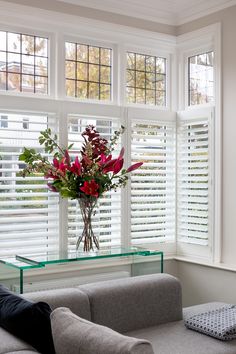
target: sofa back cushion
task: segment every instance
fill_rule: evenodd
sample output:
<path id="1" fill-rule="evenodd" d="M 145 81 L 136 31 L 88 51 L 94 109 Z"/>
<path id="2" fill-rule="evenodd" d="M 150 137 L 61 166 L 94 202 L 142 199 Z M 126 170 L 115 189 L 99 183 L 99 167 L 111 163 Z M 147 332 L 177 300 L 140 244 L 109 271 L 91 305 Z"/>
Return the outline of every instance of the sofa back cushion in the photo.
<path id="1" fill-rule="evenodd" d="M 83 292 L 76 288 L 68 288 L 64 289 L 59 289 L 43 291 L 39 291 L 34 293 L 23 294 L 25 298 L 33 301 L 44 301 L 49 304 L 53 311 L 56 307 L 66 307 L 70 308 L 72 312 L 79 316 L 88 320 L 91 320 L 90 307 L 89 300 L 87 295 Z"/>
<path id="2" fill-rule="evenodd" d="M 98 324 L 109 327 L 121 333 L 123 333 L 137 329 L 158 325 L 159 324 L 182 319 L 182 304 L 181 287 L 179 281 L 172 276 L 165 274 L 155 274 L 110 281 L 102 282 L 80 286 L 79 289 L 88 295 L 91 309 L 91 320 Z"/>
<path id="3" fill-rule="evenodd" d="M 154 354 L 151 344 L 148 341 L 125 336 L 118 333 L 106 327 L 98 325 L 74 315 L 68 308 L 56 308 L 51 315 L 52 330 L 56 354 L 92 354 L 90 353 L 102 354 Z"/>

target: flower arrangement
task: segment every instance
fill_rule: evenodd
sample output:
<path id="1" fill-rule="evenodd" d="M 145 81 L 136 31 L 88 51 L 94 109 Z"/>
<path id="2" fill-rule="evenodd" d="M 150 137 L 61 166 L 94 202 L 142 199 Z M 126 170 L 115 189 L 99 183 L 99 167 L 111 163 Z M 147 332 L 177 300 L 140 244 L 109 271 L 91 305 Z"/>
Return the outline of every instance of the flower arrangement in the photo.
<path id="1" fill-rule="evenodd" d="M 78 238 L 77 245 L 77 250 L 82 240 L 84 243 L 84 252 L 93 249 L 93 242 L 99 250 L 99 242 L 92 229 L 91 219 L 94 214 L 98 198 L 108 191 L 117 189 L 126 185 L 128 178 L 128 174 L 142 165 L 142 162 L 135 163 L 126 169 L 123 168 L 124 162 L 124 147 L 117 158 L 111 157 L 120 136 L 125 131 L 123 126 L 117 131 L 115 131 L 110 141 L 103 138 L 93 125 L 88 125 L 82 135 L 84 141 L 81 149 L 79 153 L 80 157 L 77 154 L 74 160 L 71 155 L 72 144 L 66 148 L 61 148 L 57 142 L 57 135 L 53 135 L 50 129 L 43 131 L 39 137 L 39 141 L 40 145 L 44 145 L 45 154 L 53 154 L 53 159 L 51 163 L 48 158 L 39 153 L 34 149 L 25 148 L 18 160 L 24 161 L 28 166 L 20 173 L 24 177 L 32 173 L 42 173 L 48 182 L 47 185 L 52 192 L 57 192 L 64 198 L 78 199 L 84 223 L 84 228 L 81 237 Z"/>

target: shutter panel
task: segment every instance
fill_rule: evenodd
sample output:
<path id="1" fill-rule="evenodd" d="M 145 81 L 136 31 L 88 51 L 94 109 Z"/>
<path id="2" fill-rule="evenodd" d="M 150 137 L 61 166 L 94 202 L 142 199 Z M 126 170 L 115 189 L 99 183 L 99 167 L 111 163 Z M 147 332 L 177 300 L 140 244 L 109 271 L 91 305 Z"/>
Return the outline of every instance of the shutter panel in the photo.
<path id="1" fill-rule="evenodd" d="M 131 179 L 131 231 L 132 243 L 136 244 L 170 240 L 174 240 L 175 236 L 175 137 L 176 131 L 174 122 L 164 123 L 153 121 L 133 120 L 131 124 L 132 128 L 131 136 L 132 140 L 131 145 L 131 155 L 132 163 L 143 161 L 144 163 L 141 168 L 132 172 Z"/>
<path id="2" fill-rule="evenodd" d="M 99 237 L 100 247 L 120 245 L 121 239 L 121 192 L 119 188 L 116 192 L 112 191 L 105 193 L 102 197 L 98 199 L 98 206 L 96 210 L 96 214 L 92 219 L 93 230 L 95 235 Z M 109 141 L 115 130 L 120 128 L 119 120 L 103 117 L 87 118 L 75 116 L 68 116 L 68 144 L 74 144 L 70 154 L 74 157 L 79 154 L 83 141 L 81 134 L 85 129 L 88 124 L 94 125 L 101 135 Z M 83 223 L 79 206 L 76 200 L 68 200 L 68 250 L 74 250 L 77 239 L 81 234 L 83 229 Z M 118 156 L 121 147 L 118 143 L 113 154 L 114 157 Z"/>
<path id="3" fill-rule="evenodd" d="M 9 114 L 3 113 L 7 118 L 7 127 L 0 128 L 0 257 L 14 256 L 16 254 L 23 254 L 44 253 L 58 249 L 59 221 L 58 212 L 58 195 L 49 191 L 45 182 L 44 178 L 38 175 L 24 178 L 19 176 L 19 171 L 26 165 L 18 160 L 19 155 L 22 151 L 23 147 L 34 148 L 39 152 L 43 151 L 38 142 L 39 132 L 49 127 L 55 131 L 55 117 L 43 115 Z M 27 119 L 27 126 L 22 123 Z"/>
<path id="4" fill-rule="evenodd" d="M 209 113 L 205 116 L 195 119 L 188 119 L 180 120 L 178 126 L 178 202 L 177 211 L 178 217 L 178 225 L 177 232 L 178 240 L 181 241 L 195 244 L 208 245 L 210 229 L 209 222 L 211 219 L 211 180 L 211 127 Z"/>

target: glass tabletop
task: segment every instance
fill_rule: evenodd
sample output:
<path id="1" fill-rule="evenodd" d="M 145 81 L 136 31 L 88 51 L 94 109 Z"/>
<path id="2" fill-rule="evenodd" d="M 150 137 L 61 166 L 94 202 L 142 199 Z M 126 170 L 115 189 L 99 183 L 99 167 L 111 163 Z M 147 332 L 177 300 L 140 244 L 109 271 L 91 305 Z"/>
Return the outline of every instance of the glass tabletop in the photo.
<path id="1" fill-rule="evenodd" d="M 101 248 L 101 249 L 88 252 L 78 251 L 56 252 L 40 254 L 20 255 L 16 255 L 16 260 L 23 262 L 28 263 L 32 266 L 36 266 L 38 264 L 43 266 L 48 264 L 68 262 L 87 260 L 117 257 L 132 256 L 138 255 L 143 256 L 162 255 L 162 251 L 150 250 L 145 249 L 138 247 L 131 247 L 127 248 L 121 247 L 110 247 L 108 248 Z"/>

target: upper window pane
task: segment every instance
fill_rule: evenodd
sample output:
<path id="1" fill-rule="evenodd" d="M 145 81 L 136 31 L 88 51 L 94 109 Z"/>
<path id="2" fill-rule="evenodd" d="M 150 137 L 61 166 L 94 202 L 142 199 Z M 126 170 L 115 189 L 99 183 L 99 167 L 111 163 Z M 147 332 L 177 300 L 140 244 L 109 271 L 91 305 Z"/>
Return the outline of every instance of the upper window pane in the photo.
<path id="1" fill-rule="evenodd" d="M 166 59 L 148 55 L 139 54 L 137 53 L 127 52 L 127 59 L 126 82 L 126 95 L 128 103 L 135 103 L 153 105 L 162 106 L 166 106 Z"/>
<path id="2" fill-rule="evenodd" d="M 18 33 L 0 31 L 0 90 L 7 91 L 24 92 L 42 94 L 48 94 L 48 39 L 46 38 Z"/>
<path id="3" fill-rule="evenodd" d="M 209 52 L 193 56 L 188 58 L 189 76 L 189 100 L 188 104 L 191 105 L 210 103 L 214 101 L 214 52 Z"/>
<path id="4" fill-rule="evenodd" d="M 65 64 L 66 88 L 66 96 L 77 97 L 81 99 L 111 100 L 111 73 L 112 67 L 111 63 L 112 49 L 75 43 L 66 42 L 65 45 L 65 55 L 66 59 Z"/>

